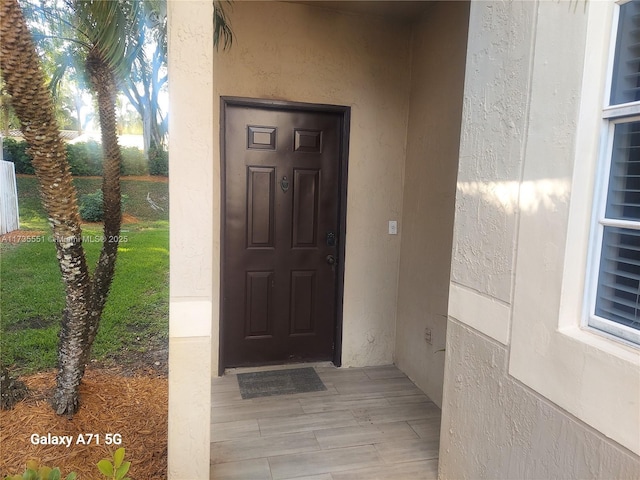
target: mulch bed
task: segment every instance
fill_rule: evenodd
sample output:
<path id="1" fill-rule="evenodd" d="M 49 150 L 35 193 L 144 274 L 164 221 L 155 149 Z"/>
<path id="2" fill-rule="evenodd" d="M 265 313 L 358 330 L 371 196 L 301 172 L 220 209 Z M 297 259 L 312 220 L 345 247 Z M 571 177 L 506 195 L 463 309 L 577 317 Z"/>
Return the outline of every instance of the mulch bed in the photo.
<path id="1" fill-rule="evenodd" d="M 96 467 L 97 462 L 108 457 L 120 446 L 126 449 L 126 460 L 132 463 L 129 475 L 133 480 L 153 480 L 166 478 L 167 462 L 167 433 L 168 391 L 167 378 L 160 376 L 124 376 L 116 370 L 93 369 L 87 368 L 81 387 L 80 411 L 71 419 L 56 415 L 48 402 L 55 383 L 55 371 L 49 371 L 21 378 L 30 390 L 30 395 L 11 410 L 0 412 L 0 479 L 10 474 L 22 474 L 27 460 L 34 459 L 47 466 L 60 468 L 64 476 L 73 471 L 77 472 L 79 480 L 92 480 L 102 478 Z M 71 435 L 74 440 L 69 448 L 62 445 L 32 445 L 31 438 L 32 434 L 45 435 Z M 99 434 L 99 446 L 94 438 L 89 446 L 76 443 L 79 434 Z M 105 445 L 106 433 L 121 434 L 122 445 Z"/>

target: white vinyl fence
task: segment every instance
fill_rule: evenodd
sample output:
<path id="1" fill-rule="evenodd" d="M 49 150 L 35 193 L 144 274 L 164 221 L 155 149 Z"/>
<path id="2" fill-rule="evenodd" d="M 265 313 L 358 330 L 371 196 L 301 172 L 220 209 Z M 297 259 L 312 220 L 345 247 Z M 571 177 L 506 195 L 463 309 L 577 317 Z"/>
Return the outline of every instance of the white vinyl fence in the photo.
<path id="1" fill-rule="evenodd" d="M 11 162 L 0 160 L 0 234 L 4 234 L 19 229 L 18 201 L 15 170 L 15 165 Z"/>

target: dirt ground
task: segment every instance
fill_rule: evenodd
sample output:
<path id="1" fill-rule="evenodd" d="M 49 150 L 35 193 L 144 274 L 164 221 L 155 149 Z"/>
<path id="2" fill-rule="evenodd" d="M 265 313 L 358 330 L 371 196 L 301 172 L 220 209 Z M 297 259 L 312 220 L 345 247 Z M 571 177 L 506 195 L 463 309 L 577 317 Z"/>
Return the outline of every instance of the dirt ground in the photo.
<path id="1" fill-rule="evenodd" d="M 134 376 L 116 369 L 96 368 L 92 366 L 87 369 L 81 388 L 81 404 L 79 412 L 71 419 L 56 415 L 48 402 L 55 384 L 55 371 L 44 372 L 21 378 L 30 390 L 28 397 L 16 405 L 12 410 L 0 411 L 0 478 L 24 472 L 26 460 L 35 459 L 42 465 L 60 468 L 64 476 L 73 471 L 77 472 L 79 480 L 92 480 L 102 478 L 96 467 L 97 462 L 112 455 L 117 448 L 123 446 L 126 451 L 126 460 L 132 463 L 129 475 L 133 480 L 153 480 L 166 478 L 167 458 L 167 415 L 168 389 L 166 376 L 143 371 Z M 49 435 L 68 437 L 70 446 L 55 444 L 41 445 L 42 438 L 49 439 Z"/>

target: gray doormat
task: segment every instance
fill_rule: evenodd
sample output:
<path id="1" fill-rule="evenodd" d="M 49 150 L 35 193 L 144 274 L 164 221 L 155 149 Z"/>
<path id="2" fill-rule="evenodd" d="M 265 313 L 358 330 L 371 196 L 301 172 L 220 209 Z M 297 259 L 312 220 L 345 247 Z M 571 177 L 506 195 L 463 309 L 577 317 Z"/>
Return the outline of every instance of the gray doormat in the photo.
<path id="1" fill-rule="evenodd" d="M 310 392 L 327 390 L 325 386 L 313 368 L 309 367 L 305 368 L 238 374 L 237 377 L 241 395 L 243 399 L 247 399 L 259 397 Z"/>

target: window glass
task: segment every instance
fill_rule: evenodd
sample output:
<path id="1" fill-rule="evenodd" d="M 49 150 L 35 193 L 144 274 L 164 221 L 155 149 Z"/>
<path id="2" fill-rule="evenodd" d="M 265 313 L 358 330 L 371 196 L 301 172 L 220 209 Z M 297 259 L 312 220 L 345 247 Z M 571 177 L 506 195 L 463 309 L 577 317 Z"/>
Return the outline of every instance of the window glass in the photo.
<path id="1" fill-rule="evenodd" d="M 606 217 L 614 219 L 640 221 L 640 121 L 618 124 L 615 127 L 606 209 Z"/>
<path id="2" fill-rule="evenodd" d="M 607 137 L 612 134 L 613 142 L 604 137 L 603 142 L 612 146 L 605 161 L 609 161 L 608 178 L 600 179 L 606 186 L 606 199 L 601 199 L 604 210 L 596 225 L 601 243 L 596 248 L 594 254 L 600 253 L 594 260 L 598 265 L 598 277 L 595 283 L 595 307 L 590 316 L 589 325 L 628 341 L 640 344 L 640 121 L 637 116 L 640 112 L 640 0 L 634 0 L 619 5 L 615 51 L 612 76 L 610 103 L 615 105 L 639 102 L 620 109 L 613 109 L 607 120 L 614 126 L 608 130 Z"/>
<path id="3" fill-rule="evenodd" d="M 640 331 L 640 230 L 636 230 L 614 227 L 605 227 L 603 238 L 595 312 L 598 316 Z"/>
<path id="4" fill-rule="evenodd" d="M 640 2 L 635 0 L 621 5 L 619 19 L 611 92 L 610 104 L 614 105 L 632 102 L 640 100 Z"/>

